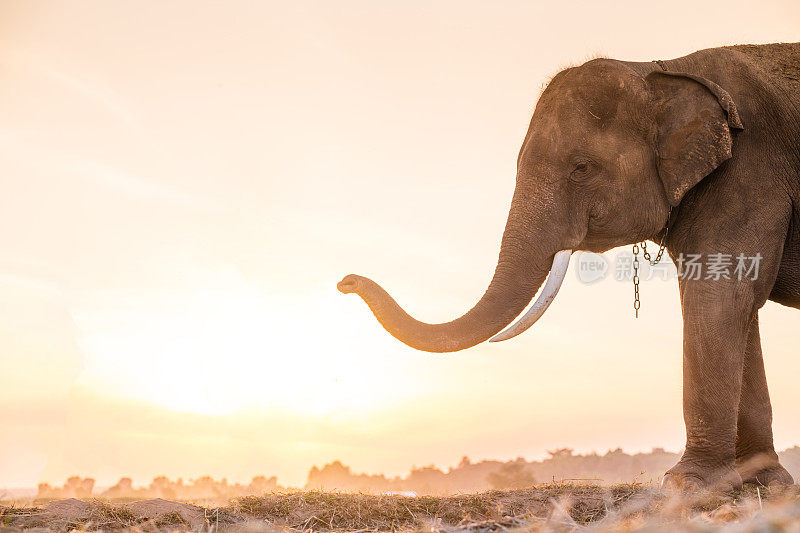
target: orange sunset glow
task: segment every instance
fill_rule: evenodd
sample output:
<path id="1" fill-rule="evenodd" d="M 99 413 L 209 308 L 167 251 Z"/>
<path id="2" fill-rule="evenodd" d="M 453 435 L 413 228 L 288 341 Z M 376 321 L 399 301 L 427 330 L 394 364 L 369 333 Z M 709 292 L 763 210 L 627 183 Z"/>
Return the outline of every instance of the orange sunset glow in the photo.
<path id="1" fill-rule="evenodd" d="M 517 338 L 452 354 L 415 352 L 386 333 L 360 299 L 336 291 L 341 276 L 354 271 L 378 280 L 414 317 L 430 322 L 449 321 L 474 305 L 492 276 L 515 182 L 517 156 L 539 94 L 556 71 L 599 55 L 644 62 L 726 44 L 796 41 L 800 24 L 800 2 L 769 0 L 756 12 L 745 0 L 616 3 L 613 11 L 593 1 L 481 3 L 473 2 L 158 2 L 55 1 L 46 3 L 11 0 L 0 3 L 0 306 L 0 490 L 63 482 L 70 475 L 92 476 L 103 487 L 129 475 L 137 485 L 160 475 L 186 479 L 207 475 L 246 483 L 255 475 L 276 476 L 282 486 L 304 486 L 310 467 L 338 460 L 359 472 L 401 475 L 415 465 L 454 466 L 462 459 L 537 459 L 554 449 L 648 451 L 657 446 L 677 453 L 685 444 L 681 405 L 682 320 L 676 279 L 642 281 L 640 318 L 633 318 L 633 285 L 610 276 L 594 283 L 582 283 L 573 267 L 550 310 L 532 329 Z M 800 406 L 796 394 L 800 363 L 792 333 L 798 312 L 769 302 L 761 313 L 761 331 L 773 408 L 776 449 L 800 445 Z"/>

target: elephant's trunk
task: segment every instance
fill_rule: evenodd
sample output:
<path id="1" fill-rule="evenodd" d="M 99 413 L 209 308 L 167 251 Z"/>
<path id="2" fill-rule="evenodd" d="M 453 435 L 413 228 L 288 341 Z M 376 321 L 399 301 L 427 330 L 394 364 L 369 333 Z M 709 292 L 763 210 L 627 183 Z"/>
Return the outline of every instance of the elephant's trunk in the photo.
<path id="1" fill-rule="evenodd" d="M 499 332 L 524 310 L 546 278 L 555 252 L 559 250 L 554 238 L 542 239 L 549 232 L 552 236 L 556 231 L 543 231 L 547 221 L 546 210 L 533 213 L 529 211 L 533 203 L 517 190 L 514 197 L 502 241 L 498 262 L 491 283 L 477 304 L 461 317 L 447 323 L 431 324 L 418 321 L 405 312 L 387 292 L 371 279 L 349 274 L 337 286 L 342 293 L 354 292 L 362 297 L 378 320 L 387 331 L 399 340 L 416 349 L 432 352 L 452 352 L 472 347 L 490 338 Z"/>

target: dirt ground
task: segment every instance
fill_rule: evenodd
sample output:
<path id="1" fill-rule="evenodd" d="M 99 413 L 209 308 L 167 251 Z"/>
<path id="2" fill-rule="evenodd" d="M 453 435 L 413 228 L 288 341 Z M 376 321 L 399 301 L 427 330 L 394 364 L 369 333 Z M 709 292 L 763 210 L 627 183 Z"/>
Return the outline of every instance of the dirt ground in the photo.
<path id="1" fill-rule="evenodd" d="M 472 533 L 546 531 L 800 531 L 800 488 L 778 491 L 752 487 L 734 494 L 705 494 L 691 498 L 663 492 L 658 488 L 636 484 L 608 487 L 562 484 L 547 484 L 528 489 L 443 497 L 381 496 L 308 491 L 239 498 L 218 509 L 159 499 L 122 503 L 93 500 L 63 499 L 34 506 L 0 505 L 0 533 L 23 532 L 34 533 L 91 531 L 165 532 L 169 531 L 314 532 L 343 532 L 366 533 L 396 531 L 413 531 L 435 533 Z"/>

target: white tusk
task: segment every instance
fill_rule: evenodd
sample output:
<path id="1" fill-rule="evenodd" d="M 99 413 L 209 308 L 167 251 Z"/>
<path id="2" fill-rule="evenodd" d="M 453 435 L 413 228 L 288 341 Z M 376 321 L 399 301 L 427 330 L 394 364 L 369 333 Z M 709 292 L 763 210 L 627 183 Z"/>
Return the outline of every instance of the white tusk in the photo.
<path id="1" fill-rule="evenodd" d="M 567 271 L 572 250 L 561 250 L 555 254 L 552 266 L 543 289 L 536 301 L 526 313 L 514 324 L 490 339 L 489 342 L 497 342 L 507 340 L 516 336 L 522 333 L 533 325 L 545 312 L 556 296 L 563 282 Z"/>

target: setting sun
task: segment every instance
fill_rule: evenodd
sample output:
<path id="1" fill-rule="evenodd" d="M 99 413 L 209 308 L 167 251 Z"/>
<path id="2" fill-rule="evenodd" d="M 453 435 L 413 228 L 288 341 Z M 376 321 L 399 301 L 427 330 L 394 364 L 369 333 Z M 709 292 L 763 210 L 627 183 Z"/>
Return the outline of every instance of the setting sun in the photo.
<path id="1" fill-rule="evenodd" d="M 413 385 L 400 388 L 388 387 L 381 375 L 386 368 L 374 354 L 382 352 L 381 332 L 366 327 L 365 313 L 358 308 L 343 309 L 331 286 L 308 292 L 302 300 L 289 300 L 247 284 L 242 277 L 230 272 L 205 280 L 205 285 L 161 295 L 106 295 L 94 303 L 92 312 L 75 310 L 72 315 L 82 333 L 79 344 L 86 357 L 84 371 L 76 384 L 98 393 L 145 402 L 176 410 L 211 415 L 224 415 L 243 410 L 268 409 L 299 416 L 323 416 L 348 413 L 359 415 L 395 404 L 415 393 Z M 352 324 L 365 324 L 366 339 L 352 335 Z M 395 365 L 391 378 L 401 380 L 405 370 Z"/>

